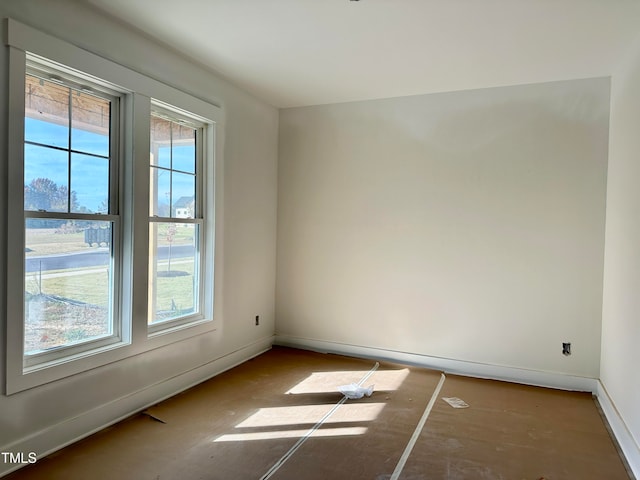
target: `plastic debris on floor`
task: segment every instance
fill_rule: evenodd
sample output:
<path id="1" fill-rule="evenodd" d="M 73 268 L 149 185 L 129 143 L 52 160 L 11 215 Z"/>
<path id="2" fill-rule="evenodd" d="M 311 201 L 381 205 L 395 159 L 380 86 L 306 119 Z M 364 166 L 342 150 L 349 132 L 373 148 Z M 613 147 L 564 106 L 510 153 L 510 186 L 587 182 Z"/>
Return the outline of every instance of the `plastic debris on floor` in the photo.
<path id="1" fill-rule="evenodd" d="M 369 397 L 373 394 L 374 385 L 370 385 L 369 387 L 364 387 L 354 383 L 340 386 L 338 389 L 341 393 L 349 399 L 359 399 L 365 396 Z"/>
<path id="2" fill-rule="evenodd" d="M 442 397 L 442 399 L 452 407 L 455 408 L 468 408 L 469 406 L 466 402 L 461 399 L 457 397 Z"/>

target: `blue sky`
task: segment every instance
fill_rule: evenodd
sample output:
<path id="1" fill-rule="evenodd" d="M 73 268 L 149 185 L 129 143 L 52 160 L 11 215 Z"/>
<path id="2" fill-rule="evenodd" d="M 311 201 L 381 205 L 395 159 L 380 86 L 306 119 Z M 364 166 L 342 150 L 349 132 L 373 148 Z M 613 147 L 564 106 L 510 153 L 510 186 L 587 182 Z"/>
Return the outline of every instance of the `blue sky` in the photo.
<path id="1" fill-rule="evenodd" d="M 48 178 L 60 186 L 69 186 L 71 191 L 75 191 L 79 204 L 94 212 L 98 212 L 100 205 L 108 198 L 109 178 L 109 141 L 108 136 L 75 128 L 71 130 L 71 149 L 85 153 L 71 153 L 71 185 L 69 185 L 69 160 L 67 151 L 37 145 L 25 144 L 25 161 L 24 180 L 25 186 L 37 178 Z M 45 145 L 67 149 L 69 145 L 69 127 L 37 119 L 25 117 L 25 140 Z M 170 175 L 168 171 L 160 171 L 158 178 L 158 202 L 168 204 L 170 191 L 174 202 L 181 197 L 194 195 L 194 176 L 177 172 Z M 173 146 L 173 169 L 194 173 L 194 146 Z M 161 147 L 157 165 L 166 168 L 171 167 L 171 151 L 169 147 Z"/>

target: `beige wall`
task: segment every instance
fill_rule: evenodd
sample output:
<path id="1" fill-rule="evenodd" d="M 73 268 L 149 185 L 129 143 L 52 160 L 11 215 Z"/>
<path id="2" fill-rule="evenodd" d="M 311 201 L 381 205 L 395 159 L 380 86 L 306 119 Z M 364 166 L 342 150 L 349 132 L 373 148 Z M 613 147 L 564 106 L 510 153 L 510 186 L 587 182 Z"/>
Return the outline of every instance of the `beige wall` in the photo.
<path id="1" fill-rule="evenodd" d="M 640 38 L 632 54 L 612 77 L 611 122 L 609 160 L 603 310 L 601 380 L 635 442 L 635 453 L 636 469 L 640 470 L 640 378 L 638 366 L 640 362 L 640 287 L 640 189 L 637 184 L 640 177 Z"/>
<path id="2" fill-rule="evenodd" d="M 285 336 L 394 350 L 446 358 L 598 378 L 599 373 L 605 198 L 608 138 L 609 79 L 592 79 L 281 110 L 280 131 L 276 334 Z M 562 341 L 572 341 L 574 355 L 566 357 L 561 354 Z"/>

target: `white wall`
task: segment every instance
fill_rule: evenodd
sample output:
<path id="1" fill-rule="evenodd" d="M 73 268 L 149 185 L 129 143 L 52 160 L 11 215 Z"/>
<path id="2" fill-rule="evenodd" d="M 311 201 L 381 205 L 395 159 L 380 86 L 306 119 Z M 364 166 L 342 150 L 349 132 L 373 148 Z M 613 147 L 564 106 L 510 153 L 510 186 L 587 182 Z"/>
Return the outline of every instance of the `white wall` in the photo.
<path id="1" fill-rule="evenodd" d="M 635 456 L 636 474 L 640 472 L 640 364 L 640 255 L 640 37 L 631 55 L 612 77 L 611 119 L 607 200 L 607 209 L 603 309 L 601 380 L 626 427 L 630 436 L 628 457 Z"/>
<path id="2" fill-rule="evenodd" d="M 0 451 L 35 451 L 42 453 L 130 412 L 134 411 L 153 399 L 199 381 L 270 346 L 274 330 L 275 307 L 274 303 L 277 188 L 277 146 L 278 110 L 236 88 L 205 69 L 94 11 L 82 3 L 71 0 L 3 0 L 0 4 L 0 18 L 10 17 L 176 87 L 223 107 L 224 113 L 224 257 L 216 259 L 223 270 L 223 296 L 215 300 L 223 304 L 220 326 L 215 333 L 193 338 L 69 378 L 7 397 L 0 395 Z M 7 58 L 5 47 L 0 47 L 0 96 L 6 97 Z M 6 146 L 6 101 L 0 101 L 0 145 Z M 0 376 L 4 377 L 4 339 L 0 353 Z M 3 149 L 0 176 L 6 182 L 5 150 Z M 1 287 L 2 311 L 5 312 L 4 286 Z M 254 326 L 254 317 L 259 314 L 262 321 L 259 327 Z M 0 463 L 0 475 L 10 466 Z M 5 241 L 1 240 L 0 251 L 5 252 Z M 0 265 L 4 270 L 5 260 L 3 252 Z M 4 26 L 0 26 L 0 37 L 4 37 Z M 0 331 L 4 331 L 4 314 Z"/>
<path id="3" fill-rule="evenodd" d="M 371 347 L 451 359 L 599 378 L 605 195 L 608 141 L 609 79 L 591 79 L 281 110 L 280 131 L 276 332 L 279 337 Z M 561 354 L 562 341 L 572 341 L 573 355 L 567 358 Z"/>

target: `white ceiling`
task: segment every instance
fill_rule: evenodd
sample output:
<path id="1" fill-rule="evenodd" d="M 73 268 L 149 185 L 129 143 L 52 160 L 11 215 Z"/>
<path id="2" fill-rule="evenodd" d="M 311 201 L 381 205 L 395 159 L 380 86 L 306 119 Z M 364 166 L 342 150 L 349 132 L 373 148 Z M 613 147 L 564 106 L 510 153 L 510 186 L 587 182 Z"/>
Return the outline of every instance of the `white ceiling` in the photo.
<path id="1" fill-rule="evenodd" d="M 610 75 L 631 42 L 640 35 L 640 0 L 234 0 L 85 0 L 96 7 L 129 24 L 214 70 L 246 90 L 278 107 L 287 107 L 458 90 Z"/>

